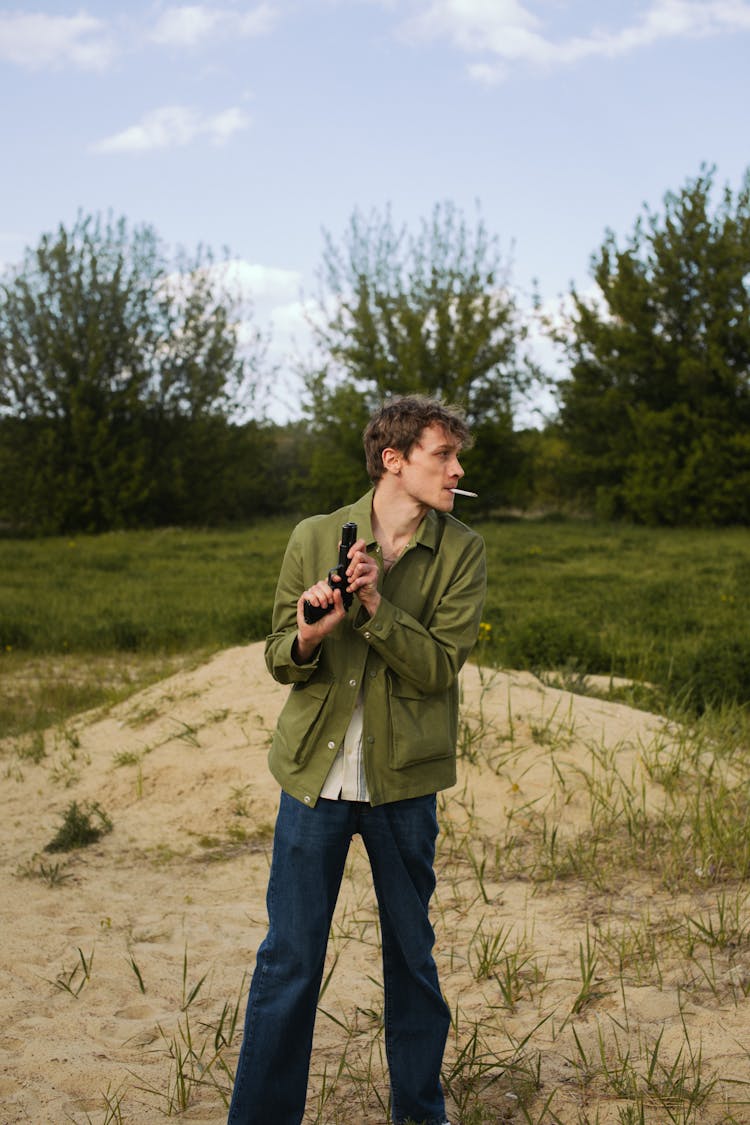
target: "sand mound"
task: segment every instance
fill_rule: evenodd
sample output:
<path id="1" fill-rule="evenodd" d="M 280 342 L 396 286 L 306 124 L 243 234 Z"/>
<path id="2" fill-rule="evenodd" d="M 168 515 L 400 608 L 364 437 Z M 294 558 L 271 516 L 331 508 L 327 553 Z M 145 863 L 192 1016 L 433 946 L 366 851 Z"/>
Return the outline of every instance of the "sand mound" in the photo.
<path id="1" fill-rule="evenodd" d="M 219 1123 L 227 1116 L 221 1094 L 230 1078 L 213 1059 L 217 1046 L 233 1068 L 240 1032 L 230 1035 L 231 1017 L 244 1012 L 246 980 L 265 926 L 264 894 L 278 791 L 265 765 L 269 738 L 287 690 L 273 683 L 265 669 L 262 644 L 224 651 L 200 668 L 173 676 L 105 713 L 90 713 L 45 736 L 46 755 L 37 762 L 18 740 L 3 745 L 4 776 L 1 795 L 0 1121 L 56 1125 L 120 1120 L 147 1125 L 183 1108 L 184 1121 Z M 459 785 L 440 800 L 443 858 L 435 910 L 439 960 L 445 993 L 457 1016 L 457 1041 L 492 1018 L 505 1052 L 533 1030 L 532 1042 L 545 1057 L 545 1095 L 574 1076 L 562 1030 L 581 988 L 580 948 L 592 919 L 592 900 L 583 888 L 561 882 L 537 891 L 529 881 L 482 874 L 494 841 L 513 824 L 520 834 L 536 810 L 555 810 L 561 832 L 575 832 L 589 814 L 586 786 L 567 785 L 554 797 L 556 778 L 589 775 L 608 754 L 622 775 L 636 776 L 644 747 L 667 735 L 663 719 L 627 707 L 545 687 L 530 674 L 483 673 L 473 666 L 463 671 L 464 749 Z M 342 1056 L 347 1059 L 336 1096 L 349 1087 L 350 1123 L 384 1121 L 372 1088 L 387 1096 L 376 1029 L 382 1004 L 378 982 L 377 923 L 365 859 L 354 847 L 332 933 L 330 982 L 321 1001 L 311 1085 L 310 1120 L 335 1121 L 336 1095 L 321 1109 Z M 601 1019 L 627 1008 L 628 1032 L 683 1041 L 685 1006 L 667 983 L 603 983 L 577 1025 L 581 1042 L 595 1049 Z M 734 1005 L 721 1009 L 686 1005 L 705 1056 L 748 1070 L 737 1042 L 746 1038 L 746 1016 Z M 512 932 L 514 957 L 525 956 L 529 994 L 508 1005 L 495 977 L 478 973 L 482 934 Z M 44 852 L 71 801 L 97 804 L 112 821 L 112 830 L 91 847 L 59 855 Z M 623 907 L 637 917 L 649 888 L 631 884 Z M 374 1069 L 374 1083 L 366 1090 L 357 1066 Z M 578 1105 L 575 1089 L 563 1104 Z"/>

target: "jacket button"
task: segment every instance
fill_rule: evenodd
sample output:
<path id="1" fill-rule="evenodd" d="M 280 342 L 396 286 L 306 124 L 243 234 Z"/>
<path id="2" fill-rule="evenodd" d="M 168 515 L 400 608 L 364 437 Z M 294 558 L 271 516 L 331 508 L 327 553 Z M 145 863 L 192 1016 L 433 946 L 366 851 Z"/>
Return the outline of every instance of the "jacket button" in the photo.
<path id="1" fill-rule="evenodd" d="M 349 682 L 349 686 L 351 687 L 355 687 L 356 685 L 356 680 L 354 679 L 350 679 Z"/>
<path id="2" fill-rule="evenodd" d="M 365 639 L 368 639 L 368 641 L 371 637 L 371 633 L 368 631 L 367 630 L 364 634 Z"/>
<path id="3" fill-rule="evenodd" d="M 328 749 L 334 749 L 335 747 L 335 742 L 331 739 L 327 744 Z"/>
<path id="4" fill-rule="evenodd" d="M 374 670 L 370 670 L 369 674 L 370 678 L 375 678 L 377 674 L 378 673 Z"/>
<path id="5" fill-rule="evenodd" d="M 369 744 L 373 744 L 374 742 L 374 736 L 370 735 L 367 738 L 367 743 Z"/>
<path id="6" fill-rule="evenodd" d="M 311 799 L 310 795 L 305 795 L 304 800 L 305 804 L 310 804 L 311 800 Z"/>

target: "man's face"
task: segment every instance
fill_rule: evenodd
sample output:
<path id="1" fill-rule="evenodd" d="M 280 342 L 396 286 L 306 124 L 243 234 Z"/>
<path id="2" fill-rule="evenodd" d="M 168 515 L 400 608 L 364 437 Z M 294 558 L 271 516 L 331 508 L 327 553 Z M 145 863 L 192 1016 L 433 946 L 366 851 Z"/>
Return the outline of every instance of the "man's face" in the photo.
<path id="1" fill-rule="evenodd" d="M 450 489 L 458 484 L 464 473 L 458 459 L 461 446 L 449 436 L 441 425 L 437 424 L 425 428 L 407 458 L 403 460 L 401 468 L 401 483 L 408 495 L 425 507 L 445 511 L 453 510 L 454 496 Z"/>

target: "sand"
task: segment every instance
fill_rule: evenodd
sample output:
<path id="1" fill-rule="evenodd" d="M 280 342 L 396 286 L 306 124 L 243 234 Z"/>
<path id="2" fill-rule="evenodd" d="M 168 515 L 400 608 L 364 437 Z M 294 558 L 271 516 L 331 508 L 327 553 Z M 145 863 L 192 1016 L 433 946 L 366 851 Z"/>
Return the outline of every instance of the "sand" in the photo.
<path id="1" fill-rule="evenodd" d="M 217 1042 L 230 1071 L 236 1060 L 249 973 L 266 924 L 264 899 L 278 789 L 265 766 L 269 737 L 286 692 L 266 674 L 261 644 L 223 651 L 196 670 L 179 673 L 106 711 L 88 713 L 45 735 L 45 756 L 36 763 L 19 739 L 3 744 L 0 806 L 0 1125 L 123 1122 L 150 1125 L 179 1110 L 182 1121 L 210 1125 L 225 1121 L 229 1076 L 213 1058 Z M 626 1049 L 647 1058 L 656 1041 L 665 1063 L 702 1051 L 702 1075 L 750 1081 L 747 1002 L 688 981 L 684 966 L 665 965 L 660 977 L 637 963 L 621 973 L 600 955 L 585 1004 L 574 1011 L 583 984 L 582 949 L 616 930 L 715 902 L 716 892 L 688 903 L 626 872 L 615 896 L 567 879 L 544 884 L 497 871 L 492 850 L 511 825 L 520 836 L 542 808 L 564 835 L 580 829 L 590 816 L 590 786 L 574 781 L 611 768 L 645 786 L 644 750 L 671 737 L 664 719 L 615 703 L 554 689 L 527 673 L 490 673 L 468 665 L 462 674 L 465 754 L 457 787 L 440 797 L 441 861 L 434 913 L 442 985 L 457 1022 L 445 1061 L 452 1069 L 452 1121 L 474 1106 L 472 1121 L 522 1120 L 510 1078 L 538 1065 L 540 1082 L 532 1121 L 619 1121 L 628 1097 L 599 1099 L 581 1058 L 601 1061 L 601 1042 L 611 1068 Z M 382 1009 L 376 915 L 365 857 L 355 841 L 332 931 L 328 979 L 317 1027 L 306 1121 L 384 1122 L 387 1090 L 378 1025 Z M 44 851 L 73 800 L 97 803 L 111 820 L 113 829 L 90 847 L 55 855 Z M 517 990 L 511 1004 L 496 975 L 481 979 L 480 956 L 497 934 L 504 935 L 506 957 L 494 965 Z M 229 1019 L 236 1011 L 240 1024 L 230 1038 Z M 670 1120 L 658 1105 L 650 1121 Z M 483 1045 L 468 1068 L 471 1044 Z M 720 1120 L 708 1111 L 689 1120 Z M 541 1114 L 547 1098 L 557 1117 Z"/>

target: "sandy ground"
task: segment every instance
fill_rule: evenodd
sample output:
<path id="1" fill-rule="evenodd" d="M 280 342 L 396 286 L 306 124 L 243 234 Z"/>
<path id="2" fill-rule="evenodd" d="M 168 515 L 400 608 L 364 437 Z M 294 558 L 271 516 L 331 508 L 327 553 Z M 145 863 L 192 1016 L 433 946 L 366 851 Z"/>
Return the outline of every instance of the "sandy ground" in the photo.
<path id="1" fill-rule="evenodd" d="M 88 714 L 46 735 L 46 755 L 35 763 L 18 740 L 0 746 L 0 1125 L 118 1122 L 150 1125 L 178 1112 L 187 1123 L 224 1122 L 229 1076 L 213 1058 L 217 1043 L 231 1072 L 238 1049 L 247 980 L 265 925 L 264 897 L 278 790 L 265 765 L 269 736 L 286 693 L 265 672 L 262 644 L 224 651 L 198 669 L 173 676 L 108 711 Z M 466 749 L 457 787 L 440 798 L 441 855 L 434 913 L 441 980 L 456 1021 L 446 1060 L 452 1068 L 452 1121 L 522 1121 L 508 1076 L 540 1068 L 533 1121 L 623 1121 L 627 1097 L 596 1103 L 582 1057 L 615 1065 L 627 1049 L 647 1059 L 656 1041 L 665 1062 L 702 1052 L 703 1073 L 750 1081 L 748 1003 L 682 987 L 684 970 L 614 972 L 600 957 L 589 1002 L 574 1014 L 583 979 L 580 955 L 588 937 L 679 910 L 680 901 L 635 878 L 625 878 L 615 901 L 570 881 L 538 885 L 525 878 L 501 878 L 492 851 L 511 825 L 521 836 L 535 809 L 549 809 L 562 831 L 572 831 L 588 817 L 587 787 L 570 781 L 614 761 L 623 777 L 636 778 L 645 747 L 667 736 L 663 719 L 624 706 L 545 687 L 529 673 L 483 673 L 471 665 L 462 673 Z M 363 850 L 354 842 L 329 948 L 330 979 L 321 1000 L 306 1121 L 384 1122 L 387 1090 L 378 1025 L 382 1009 L 376 915 Z M 44 852 L 72 800 L 98 802 L 114 828 L 89 848 L 57 855 Z M 480 974 L 481 953 L 499 933 L 505 942 L 505 960 L 496 959 L 495 972 L 513 976 L 517 994 L 512 1005 L 493 974 Z M 707 1111 L 685 1121 L 720 1120 Z M 237 1010 L 240 1024 L 231 1038 L 230 1018 Z M 666 1111 L 657 1109 L 649 1120 L 669 1121 Z M 750 1121 L 736 1108 L 732 1121 Z"/>

